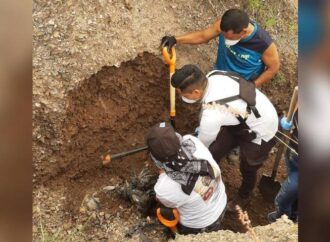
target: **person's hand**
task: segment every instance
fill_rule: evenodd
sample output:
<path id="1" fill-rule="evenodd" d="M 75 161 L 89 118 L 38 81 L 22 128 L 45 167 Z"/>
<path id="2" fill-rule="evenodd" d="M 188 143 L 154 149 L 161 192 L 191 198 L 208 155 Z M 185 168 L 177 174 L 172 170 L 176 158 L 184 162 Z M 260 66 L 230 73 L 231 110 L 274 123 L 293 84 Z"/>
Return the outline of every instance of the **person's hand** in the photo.
<path id="1" fill-rule="evenodd" d="M 176 43 L 176 38 L 173 36 L 164 36 L 161 40 L 161 48 L 167 47 L 169 51 Z"/>

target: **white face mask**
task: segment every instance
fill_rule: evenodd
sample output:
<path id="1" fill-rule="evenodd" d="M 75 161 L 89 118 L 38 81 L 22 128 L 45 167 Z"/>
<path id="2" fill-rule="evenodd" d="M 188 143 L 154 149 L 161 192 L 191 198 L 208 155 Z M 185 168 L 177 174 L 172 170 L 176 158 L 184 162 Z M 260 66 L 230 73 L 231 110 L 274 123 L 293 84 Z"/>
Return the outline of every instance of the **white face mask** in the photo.
<path id="1" fill-rule="evenodd" d="M 181 97 L 184 102 L 192 104 L 193 103 L 197 102 L 199 100 L 194 100 L 186 98 L 186 97 L 183 96 Z"/>
<path id="2" fill-rule="evenodd" d="M 225 45 L 230 46 L 232 46 L 238 43 L 241 39 L 235 40 L 230 40 L 225 38 Z"/>

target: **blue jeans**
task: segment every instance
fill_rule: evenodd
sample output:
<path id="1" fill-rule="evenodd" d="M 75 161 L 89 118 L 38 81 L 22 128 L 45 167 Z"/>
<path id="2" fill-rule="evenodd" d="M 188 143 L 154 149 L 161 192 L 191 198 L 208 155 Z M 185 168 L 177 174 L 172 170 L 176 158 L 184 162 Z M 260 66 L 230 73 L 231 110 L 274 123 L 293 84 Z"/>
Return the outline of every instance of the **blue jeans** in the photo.
<path id="1" fill-rule="evenodd" d="M 288 175 L 287 179 L 282 183 L 281 188 L 275 199 L 275 205 L 276 209 L 280 216 L 286 214 L 289 218 L 293 220 L 297 219 L 298 213 L 298 156 L 287 150 L 285 157 Z"/>

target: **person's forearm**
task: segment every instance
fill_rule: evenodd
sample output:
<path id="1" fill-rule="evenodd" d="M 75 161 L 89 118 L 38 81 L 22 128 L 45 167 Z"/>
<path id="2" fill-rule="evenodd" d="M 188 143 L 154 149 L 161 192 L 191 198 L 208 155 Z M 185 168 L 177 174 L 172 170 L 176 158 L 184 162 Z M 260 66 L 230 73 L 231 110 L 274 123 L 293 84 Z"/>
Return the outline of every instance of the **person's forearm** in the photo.
<path id="1" fill-rule="evenodd" d="M 255 84 L 257 88 L 259 87 L 270 80 L 275 76 L 278 71 L 278 69 L 267 69 L 255 80 Z"/>
<path id="2" fill-rule="evenodd" d="M 203 31 L 199 31 L 191 33 L 190 33 L 178 36 L 175 36 L 177 43 L 182 44 L 198 44 L 207 43 L 208 41 L 205 37 L 203 33 Z"/>

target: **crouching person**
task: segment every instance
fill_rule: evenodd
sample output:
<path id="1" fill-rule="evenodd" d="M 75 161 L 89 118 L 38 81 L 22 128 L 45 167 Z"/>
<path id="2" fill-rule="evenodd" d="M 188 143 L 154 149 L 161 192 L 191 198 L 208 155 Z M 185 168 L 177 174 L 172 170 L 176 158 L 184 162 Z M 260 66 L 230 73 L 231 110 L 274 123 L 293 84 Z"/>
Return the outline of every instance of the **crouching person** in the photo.
<path id="1" fill-rule="evenodd" d="M 195 234 L 205 232 L 218 231 L 221 227 L 220 225 L 226 209 L 227 198 L 224 183 L 222 182 L 220 169 L 207 148 L 195 137 L 191 135 L 186 135 L 182 137 L 167 123 L 161 123 L 152 127 L 147 133 L 145 138 L 152 158 L 159 170 L 159 178 L 154 188 L 156 196 L 160 203 L 174 212 L 170 217 L 179 220 L 177 226 L 177 232 L 181 234 Z"/>

